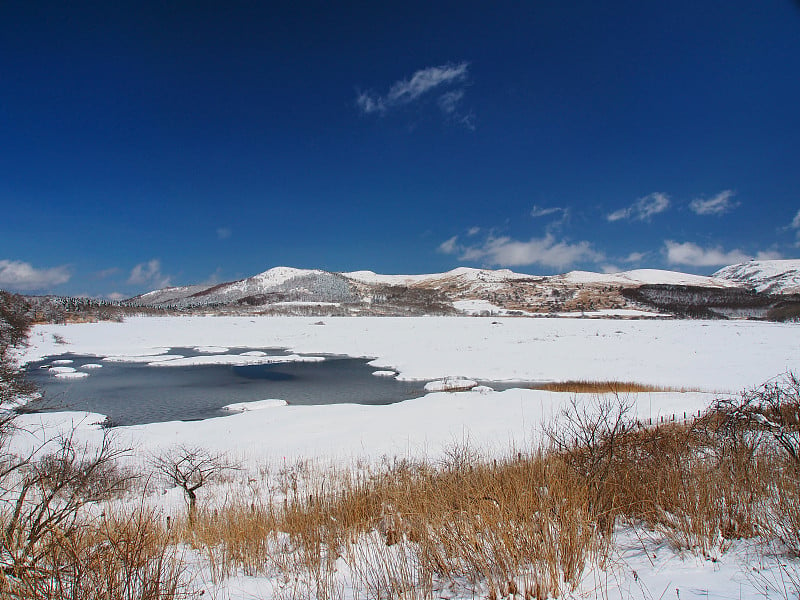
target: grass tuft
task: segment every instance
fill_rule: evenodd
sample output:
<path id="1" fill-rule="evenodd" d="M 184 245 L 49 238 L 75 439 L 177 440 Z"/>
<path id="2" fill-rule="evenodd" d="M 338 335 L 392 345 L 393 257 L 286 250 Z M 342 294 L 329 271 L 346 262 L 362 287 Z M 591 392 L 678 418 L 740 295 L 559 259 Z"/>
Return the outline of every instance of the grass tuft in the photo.
<path id="1" fill-rule="evenodd" d="M 532 389 L 564 393 L 587 394 L 616 394 L 650 392 L 681 392 L 692 391 L 688 389 L 621 381 L 568 380 L 560 382 L 547 382 L 534 385 Z"/>

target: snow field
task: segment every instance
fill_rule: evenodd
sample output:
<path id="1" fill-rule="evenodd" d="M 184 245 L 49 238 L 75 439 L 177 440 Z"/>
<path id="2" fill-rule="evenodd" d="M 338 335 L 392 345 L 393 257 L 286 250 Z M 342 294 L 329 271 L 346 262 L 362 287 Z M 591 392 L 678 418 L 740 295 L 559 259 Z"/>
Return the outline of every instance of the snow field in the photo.
<path id="1" fill-rule="evenodd" d="M 313 318 L 190 318 L 133 319 L 121 324 L 107 323 L 35 327 L 25 359 L 33 360 L 66 351 L 101 356 L 138 356 L 145 362 L 154 362 L 154 346 L 164 350 L 159 356 L 171 361 L 167 347 L 282 348 L 301 354 L 333 354 L 370 357 L 376 369 L 391 370 L 401 379 L 445 380 L 453 372 L 470 379 L 515 381 L 616 380 L 697 391 L 628 394 L 638 420 L 650 420 L 695 413 L 709 405 L 718 395 L 751 387 L 800 365 L 800 343 L 796 325 L 751 322 L 577 320 L 573 319 L 372 318 L 326 319 L 326 327 L 313 327 Z M 128 461 L 144 470 L 148 458 L 179 443 L 225 453 L 244 467 L 229 483 L 203 488 L 209 507 L 234 497 L 251 498 L 271 497 L 267 488 L 287 473 L 329 468 L 381 473 L 381 466 L 405 458 L 439 463 L 454 448 L 471 446 L 486 456 L 506 456 L 517 449 L 530 450 L 543 440 L 543 425 L 554 423 L 574 395 L 518 388 L 501 392 L 476 388 L 471 391 L 436 392 L 391 406 L 284 406 L 273 400 L 230 406 L 231 416 L 196 422 L 171 422 L 113 429 L 118 444 L 136 449 Z M 797 577 L 797 566 L 747 542 L 737 542 L 726 552 L 707 560 L 692 553 L 677 553 L 656 533 L 626 528 L 617 532 L 610 559 L 602 565 L 590 563 L 577 588 L 560 597 L 624 599 L 633 598 L 781 598 L 781 579 Z M 249 575 L 240 572 L 214 581 L 208 561 L 197 552 L 187 551 L 193 579 L 214 597 L 233 599 L 286 597 L 292 593 L 281 573 Z M 59 433 L 73 431 L 77 440 L 95 445 L 101 439 L 103 415 L 80 413 L 49 413 L 19 416 L 29 438 L 14 440 L 18 449 Z M 364 565 L 342 556 L 333 563 L 336 589 L 343 600 L 365 597 L 353 583 Z M 382 546 L 376 529 L 356 542 L 356 551 L 375 560 L 403 561 L 402 546 Z M 480 581 L 469 593 L 468 582 L 435 582 L 437 598 L 485 597 L 487 589 Z M 180 515 L 186 510 L 179 488 L 163 488 L 152 500 L 167 514 Z M 52 334 L 63 336 L 68 345 L 56 344 Z"/>

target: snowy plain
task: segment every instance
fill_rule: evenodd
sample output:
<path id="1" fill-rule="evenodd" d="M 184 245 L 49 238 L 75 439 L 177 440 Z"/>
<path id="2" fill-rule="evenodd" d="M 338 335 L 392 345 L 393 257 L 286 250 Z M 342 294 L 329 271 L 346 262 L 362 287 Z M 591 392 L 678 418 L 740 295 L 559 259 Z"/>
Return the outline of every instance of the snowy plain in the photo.
<path id="1" fill-rule="evenodd" d="M 215 351 L 257 348 L 286 350 L 297 355 L 345 355 L 370 358 L 377 372 L 392 370 L 399 379 L 437 381 L 455 377 L 492 381 L 618 380 L 667 387 L 674 391 L 629 394 L 640 420 L 696 413 L 719 396 L 754 387 L 784 372 L 800 370 L 800 337 L 797 325 L 744 321 L 631 320 L 554 318 L 326 318 L 321 326 L 318 318 L 276 317 L 174 317 L 129 319 L 124 322 L 35 326 L 21 360 L 30 362 L 70 352 L 110 360 L 133 360 L 152 363 L 181 359 L 170 354 L 169 348 L 206 348 L 202 362 L 231 361 Z M 481 386 L 470 391 L 436 392 L 392 405 L 287 406 L 278 399 L 267 398 L 250 406 L 231 405 L 231 415 L 197 422 L 172 422 L 114 428 L 119 443 L 136 449 L 139 460 L 180 443 L 225 452 L 248 467 L 309 459 L 323 465 L 347 465 L 389 457 L 438 459 L 451 446 L 467 442 L 489 456 L 529 448 L 542 440 L 542 426 L 555 420 L 574 395 L 527 389 L 493 391 Z M 596 598 L 692 598 L 783 597 L 777 592 L 759 592 L 747 570 L 764 566 L 761 577 L 779 578 L 782 572 L 775 561 L 742 543 L 711 561 L 692 555 L 678 555 L 657 540 L 647 541 L 628 531 L 621 533 L 615 566 L 599 572 L 589 571 L 575 595 Z M 102 415 L 71 412 L 20 416 L 34 439 L 73 429 L 77 438 L 91 443 L 100 440 Z M 214 597 L 236 599 L 276 597 L 275 582 L 269 578 L 241 576 L 227 579 L 213 588 Z M 181 493 L 173 488 L 159 500 L 167 510 L 182 510 Z M 796 573 L 796 564 L 789 562 L 790 573 Z M 251 351 L 250 358 L 264 358 Z"/>
<path id="2" fill-rule="evenodd" d="M 718 395 L 739 392 L 785 372 L 800 369 L 800 337 L 796 325 L 746 321 L 629 320 L 557 318 L 329 318 L 324 320 L 296 317 L 146 317 L 117 322 L 35 326 L 21 360 L 33 361 L 70 352 L 109 361 L 145 362 L 153 365 L 214 364 L 249 364 L 276 360 L 256 353 L 208 354 L 188 360 L 167 350 L 171 348 L 235 349 L 240 348 L 284 349 L 294 354 L 280 360 L 321 360 L 307 355 L 345 355 L 371 358 L 376 371 L 392 370 L 400 380 L 436 381 L 449 377 L 489 381 L 623 381 L 664 387 L 680 391 L 633 394 L 639 416 L 645 419 L 703 409 Z M 572 396 L 524 388 L 497 392 L 434 393 L 393 405 L 372 407 L 348 404 L 321 406 L 283 406 L 199 422 L 173 422 L 126 428 L 121 432 L 149 445 L 188 442 L 262 456 L 372 456 L 440 453 L 442 446 L 467 438 L 481 447 L 506 448 L 535 442 L 542 423 L 553 418 Z M 25 417 L 58 420 L 56 415 Z"/>

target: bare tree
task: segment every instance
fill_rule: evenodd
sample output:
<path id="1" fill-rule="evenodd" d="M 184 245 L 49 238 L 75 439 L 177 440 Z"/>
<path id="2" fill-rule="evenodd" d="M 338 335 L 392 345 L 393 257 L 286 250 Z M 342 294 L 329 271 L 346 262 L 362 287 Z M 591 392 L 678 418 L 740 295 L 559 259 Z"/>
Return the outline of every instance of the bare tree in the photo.
<path id="1" fill-rule="evenodd" d="M 18 456 L 3 451 L 0 475 L 0 517 L 2 524 L 0 535 L 0 571 L 7 576 L 20 577 L 39 570 L 39 564 L 51 550 L 52 545 L 73 535 L 81 525 L 82 508 L 85 504 L 102 500 L 123 489 L 130 478 L 117 468 L 117 458 L 128 451 L 114 446 L 110 434 L 105 433 L 99 445 L 91 448 L 77 443 L 72 434 L 46 441 L 25 456 Z"/>
<path id="2" fill-rule="evenodd" d="M 794 464 L 800 467 L 800 379 L 796 374 L 789 372 L 753 389 L 734 397 L 718 399 L 709 414 L 716 422 L 716 434 L 721 437 L 724 443 L 736 443 L 744 438 L 752 444 L 761 442 L 761 437 L 758 433 L 767 433 Z"/>
<path id="3" fill-rule="evenodd" d="M 208 483 L 219 479 L 225 472 L 237 469 L 236 465 L 227 461 L 223 454 L 213 453 L 204 448 L 184 445 L 179 445 L 154 458 L 152 462 L 156 470 L 166 478 L 169 483 L 181 488 L 184 492 L 187 501 L 190 522 L 193 522 L 197 501 L 197 490 Z"/>
<path id="4" fill-rule="evenodd" d="M 601 480 L 605 478 L 617 454 L 619 445 L 626 434 L 633 430 L 635 424 L 631 418 L 632 403 L 614 394 L 610 396 L 601 396 L 588 403 L 580 402 L 575 395 L 556 421 L 548 426 L 545 431 L 555 450 L 565 455 L 573 468 L 582 476 L 592 480 Z"/>
<path id="5" fill-rule="evenodd" d="M 623 447 L 636 425 L 631 417 L 632 403 L 616 394 L 594 397 L 590 403 L 582 403 L 575 395 L 556 421 L 544 429 L 551 442 L 552 447 L 587 485 L 589 507 L 597 516 L 599 525 L 606 534 L 611 534 L 615 519 L 616 495 L 609 492 L 613 482 L 614 470 L 619 462 Z"/>

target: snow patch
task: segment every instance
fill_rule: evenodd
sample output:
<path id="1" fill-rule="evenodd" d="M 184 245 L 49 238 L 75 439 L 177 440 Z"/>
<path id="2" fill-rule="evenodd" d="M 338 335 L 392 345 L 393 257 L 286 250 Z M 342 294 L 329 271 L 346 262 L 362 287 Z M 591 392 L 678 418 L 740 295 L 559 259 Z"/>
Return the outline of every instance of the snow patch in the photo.
<path id="1" fill-rule="evenodd" d="M 215 354 L 229 352 L 230 350 L 229 348 L 221 346 L 215 346 L 211 345 L 209 346 L 198 346 L 193 349 L 197 352 L 204 353 Z"/>
<path id="2" fill-rule="evenodd" d="M 167 362 L 179 359 L 183 359 L 184 355 L 170 354 L 164 354 L 162 355 L 117 355 L 107 356 L 101 360 L 108 362 L 146 363 L 150 364 L 158 362 Z"/>
<path id="3" fill-rule="evenodd" d="M 223 406 L 221 409 L 236 412 L 242 412 L 266 409 L 271 408 L 287 406 L 288 404 L 285 400 L 277 399 L 266 399 L 266 400 L 247 402 L 234 403 Z"/>
<path id="4" fill-rule="evenodd" d="M 272 364 L 296 362 L 322 362 L 326 358 L 315 356 L 301 356 L 294 354 L 283 356 L 254 356 L 232 355 L 213 355 L 190 357 L 182 357 L 171 360 L 163 361 L 155 361 L 147 364 L 148 366 L 169 367 L 176 367 L 210 365 L 227 365 L 238 366 Z"/>
<path id="5" fill-rule="evenodd" d="M 55 377 L 59 379 L 79 379 L 84 378 L 89 376 L 89 374 L 84 372 L 78 372 L 72 371 L 74 372 L 60 372 L 55 374 Z"/>
<path id="6" fill-rule="evenodd" d="M 424 386 L 425 392 L 462 391 L 470 390 L 478 385 L 477 381 L 461 377 L 454 376 L 450 376 L 439 380 L 429 382 Z"/>
<path id="7" fill-rule="evenodd" d="M 379 370 L 373 372 L 372 375 L 378 377 L 384 377 L 389 378 L 398 376 L 396 372 L 392 370 Z"/>

